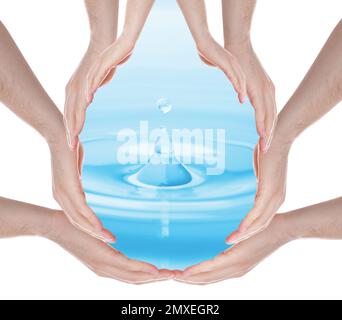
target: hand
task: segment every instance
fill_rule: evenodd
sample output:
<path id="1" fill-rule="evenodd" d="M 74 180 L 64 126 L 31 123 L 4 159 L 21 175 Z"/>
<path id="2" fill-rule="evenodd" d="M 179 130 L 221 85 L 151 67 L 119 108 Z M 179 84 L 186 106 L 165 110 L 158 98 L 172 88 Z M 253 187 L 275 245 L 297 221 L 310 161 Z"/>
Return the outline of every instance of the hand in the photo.
<path id="1" fill-rule="evenodd" d="M 96 1 L 89 2 L 88 5 L 87 7 L 92 31 L 92 39 L 91 44 L 80 66 L 67 86 L 66 92 L 65 119 L 65 123 L 70 149 L 75 150 L 79 141 L 78 137 L 82 130 L 85 122 L 86 115 L 86 111 L 93 99 L 95 93 L 98 88 L 107 83 L 113 78 L 117 67 L 127 61 L 131 54 L 153 4 L 154 0 L 127 0 L 126 19 L 123 31 L 119 38 L 116 37 L 117 15 L 106 17 L 110 11 L 117 11 L 118 1 L 108 1 L 104 3 Z M 103 37 L 103 33 L 112 35 Z M 113 33 L 110 28 L 116 29 Z M 101 29 L 100 33 L 97 29 Z"/>
<path id="2" fill-rule="evenodd" d="M 132 40 L 124 35 L 123 35 L 99 55 L 95 59 L 90 68 L 87 77 L 87 84 L 86 95 L 88 106 L 92 102 L 95 94 L 98 88 L 107 83 L 111 80 L 115 72 L 116 68 L 120 65 L 124 63 L 128 60 L 132 53 L 135 45 L 135 40 Z M 80 118 L 80 120 L 84 121 L 84 118 Z"/>
<path id="3" fill-rule="evenodd" d="M 288 164 L 288 158 L 290 147 L 285 142 L 281 142 L 275 137 L 271 145 L 269 150 L 266 154 L 259 151 L 259 146 L 256 147 L 254 161 L 256 174 L 258 181 L 258 188 L 256 197 L 254 207 L 243 220 L 239 227 L 239 229 L 227 238 L 227 243 L 231 244 L 235 244 L 244 240 L 266 229 L 285 199 L 286 191 L 287 172 Z"/>
<path id="4" fill-rule="evenodd" d="M 253 49 L 251 44 L 248 40 L 245 44 L 231 45 L 226 48 L 236 57 L 246 77 L 247 85 L 247 93 L 251 103 L 255 110 L 256 118 L 256 125 L 257 131 L 260 137 L 260 147 L 262 152 L 267 152 L 270 146 L 277 120 L 277 112 L 275 96 L 275 88 L 271 80 L 265 71 Z"/>
<path id="5" fill-rule="evenodd" d="M 240 102 L 243 103 L 246 95 L 246 82 L 244 74 L 236 58 L 215 41 L 209 30 L 207 18 L 205 2 L 202 0 L 178 0 L 179 5 L 183 13 L 198 49 L 201 59 L 207 64 L 211 66 L 215 66 L 221 69 L 229 79 L 238 95 Z"/>
<path id="6" fill-rule="evenodd" d="M 284 218 L 280 215 L 273 220 L 271 227 L 252 238 L 240 243 L 229 249 L 212 260 L 204 262 L 195 266 L 189 268 L 183 272 L 178 272 L 176 275 L 176 280 L 187 283 L 200 285 L 209 284 L 234 278 L 242 277 L 256 267 L 261 262 L 271 254 L 284 245 L 292 239 L 286 232 L 286 224 L 283 222 Z"/>
<path id="7" fill-rule="evenodd" d="M 133 284 L 140 284 L 157 281 L 166 280 L 173 278 L 173 273 L 165 270 L 159 270 L 150 264 L 129 259 L 121 253 L 109 246 L 109 245 L 86 234 L 73 227 L 67 220 L 61 212 L 55 212 L 52 221 L 50 231 L 46 236 L 58 244 L 63 248 L 69 252 L 98 275 L 102 277 L 110 278 Z"/>
<path id="8" fill-rule="evenodd" d="M 229 51 L 225 49 L 219 44 L 210 36 L 204 40 L 200 41 L 197 45 L 200 57 L 202 61 L 211 66 L 217 67 L 223 71 L 230 81 L 238 95 L 240 103 L 244 103 L 245 98 L 246 94 L 246 78 L 244 72 L 240 66 L 238 61 Z"/>
<path id="9" fill-rule="evenodd" d="M 87 75 L 91 67 L 95 62 L 100 53 L 107 47 L 107 45 L 94 41 L 89 47 L 79 66 L 70 80 L 66 87 L 66 99 L 64 113 L 64 119 L 67 135 L 69 147 L 73 150 L 77 148 L 79 141 L 78 137 L 83 128 L 87 109 L 90 103 L 86 98 L 87 84 Z M 108 73 L 103 83 L 104 84 L 110 81 L 114 75 L 114 70 Z"/>
<path id="10" fill-rule="evenodd" d="M 50 145 L 52 165 L 53 187 L 53 191 L 54 197 L 61 207 L 72 224 L 86 232 L 104 241 L 111 243 L 115 241 L 115 238 L 109 231 L 104 229 L 102 224 L 96 215 L 87 205 L 85 195 L 83 191 L 80 178 L 83 158 L 83 149 L 80 144 L 78 148 L 78 152 L 72 152 L 68 147 L 65 137 L 64 132 L 62 132 L 60 139 L 55 139 Z"/>

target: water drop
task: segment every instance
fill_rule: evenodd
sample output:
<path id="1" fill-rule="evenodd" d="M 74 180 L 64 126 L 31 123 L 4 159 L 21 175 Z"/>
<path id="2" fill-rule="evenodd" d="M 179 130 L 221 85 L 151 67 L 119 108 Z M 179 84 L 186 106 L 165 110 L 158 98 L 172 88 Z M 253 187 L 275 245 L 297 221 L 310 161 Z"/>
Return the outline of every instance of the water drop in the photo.
<path id="1" fill-rule="evenodd" d="M 157 102 L 158 109 L 164 114 L 165 114 L 169 113 L 172 109 L 172 105 L 169 103 L 168 99 L 164 98 L 160 98 Z"/>
<path id="2" fill-rule="evenodd" d="M 167 132 L 167 128 L 162 126 L 161 128 L 160 126 L 160 131 L 162 136 L 158 137 L 158 138 L 155 144 L 155 153 L 161 155 L 163 152 L 165 148 L 163 148 L 163 143 L 164 135 L 165 137 L 168 133 Z"/>

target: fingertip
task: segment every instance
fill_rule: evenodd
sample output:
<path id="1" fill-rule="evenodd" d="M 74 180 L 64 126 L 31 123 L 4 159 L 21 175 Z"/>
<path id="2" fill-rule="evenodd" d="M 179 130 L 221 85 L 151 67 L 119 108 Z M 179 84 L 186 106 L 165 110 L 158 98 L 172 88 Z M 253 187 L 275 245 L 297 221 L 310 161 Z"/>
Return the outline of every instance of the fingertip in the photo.
<path id="1" fill-rule="evenodd" d="M 245 102 L 245 95 L 243 94 L 239 94 L 239 100 L 241 104 L 244 104 Z"/>
<path id="2" fill-rule="evenodd" d="M 163 279 L 174 279 L 176 277 L 176 273 L 175 272 L 170 270 L 162 269 L 163 270 L 159 270 L 159 273 Z"/>
<path id="3" fill-rule="evenodd" d="M 160 275 L 160 270 L 158 270 L 155 266 L 149 265 L 145 265 L 147 266 L 143 268 L 142 271 L 152 275 L 156 276 Z"/>
<path id="4" fill-rule="evenodd" d="M 234 244 L 234 238 L 235 240 L 238 236 L 238 231 L 235 231 L 229 235 L 226 239 L 226 244 L 230 245 Z"/>
<path id="5" fill-rule="evenodd" d="M 117 239 L 111 232 L 105 229 L 104 228 L 102 232 L 105 237 L 106 241 L 110 244 L 112 244 L 116 243 Z"/>

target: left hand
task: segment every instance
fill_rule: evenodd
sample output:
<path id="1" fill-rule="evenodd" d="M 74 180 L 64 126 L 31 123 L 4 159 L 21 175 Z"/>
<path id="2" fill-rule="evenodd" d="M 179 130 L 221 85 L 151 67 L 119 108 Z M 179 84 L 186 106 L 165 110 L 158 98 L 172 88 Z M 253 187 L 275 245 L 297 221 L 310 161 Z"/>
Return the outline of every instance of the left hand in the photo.
<path id="1" fill-rule="evenodd" d="M 104 229 L 101 222 L 94 212 L 88 207 L 81 182 L 81 172 L 83 157 L 83 149 L 81 145 L 77 148 L 77 152 L 71 151 L 68 146 L 65 137 L 64 130 L 61 134 L 60 138 L 56 138 L 50 145 L 52 166 L 53 188 L 54 197 L 61 207 L 72 224 L 83 231 L 106 242 L 113 243 L 116 239 L 108 230 Z"/>
<path id="2" fill-rule="evenodd" d="M 183 272 L 178 272 L 176 275 L 176 280 L 190 284 L 201 285 L 210 284 L 230 279 L 242 277 L 253 269 L 266 258 L 286 243 L 291 240 L 291 236 L 287 234 L 283 216 L 279 215 L 273 220 L 270 228 L 252 238 L 240 243 L 229 249 L 212 260 L 201 263 L 195 266 L 190 267 Z"/>

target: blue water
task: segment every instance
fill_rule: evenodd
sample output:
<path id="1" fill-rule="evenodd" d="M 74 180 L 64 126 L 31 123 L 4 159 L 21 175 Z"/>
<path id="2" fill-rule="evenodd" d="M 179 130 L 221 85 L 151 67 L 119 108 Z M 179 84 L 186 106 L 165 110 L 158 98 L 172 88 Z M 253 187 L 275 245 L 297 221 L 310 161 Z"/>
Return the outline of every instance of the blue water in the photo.
<path id="1" fill-rule="evenodd" d="M 161 268 L 180 269 L 213 257 L 226 249 L 225 237 L 234 230 L 253 205 L 256 186 L 252 160 L 253 150 L 257 137 L 254 126 L 254 112 L 248 101 L 242 106 L 238 103 L 236 94 L 226 77 L 220 70 L 207 66 L 200 60 L 184 19 L 174 0 L 157 0 L 148 20 L 133 56 L 125 65 L 119 68 L 112 82 L 98 92 L 88 112 L 86 125 L 81 137 L 85 148 L 83 183 L 88 203 L 103 221 L 105 226 L 115 234 L 118 240 L 115 247 L 131 258 L 150 262 Z M 179 158 L 178 151 L 183 147 L 170 139 L 145 135 L 141 128 L 143 120 L 150 133 L 157 129 L 170 135 L 176 129 L 196 130 L 213 138 L 212 144 L 219 147 L 213 154 L 210 145 L 198 145 L 201 140 L 191 139 L 183 144 L 190 161 Z M 125 164 L 119 161 L 118 155 L 124 142 L 117 138 L 122 129 L 136 134 L 137 146 L 131 145 L 127 150 L 140 161 Z"/>

